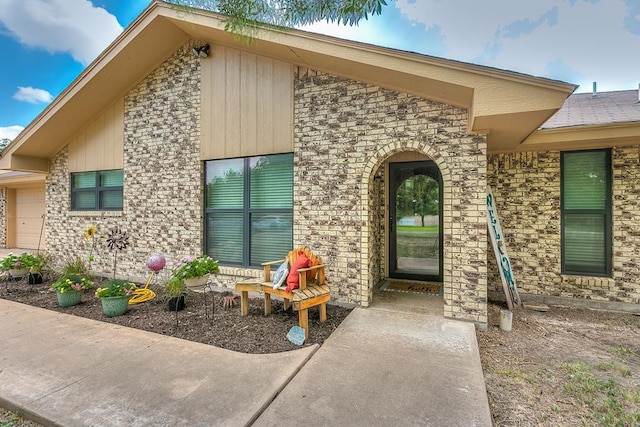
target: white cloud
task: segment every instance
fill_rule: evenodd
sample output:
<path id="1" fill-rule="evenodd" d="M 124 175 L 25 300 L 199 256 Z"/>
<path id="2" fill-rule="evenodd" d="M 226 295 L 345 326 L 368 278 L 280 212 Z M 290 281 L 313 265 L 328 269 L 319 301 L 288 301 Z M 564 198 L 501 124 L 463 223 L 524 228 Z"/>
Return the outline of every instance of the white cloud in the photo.
<path id="1" fill-rule="evenodd" d="M 16 125 L 15 126 L 1 127 L 0 128 L 0 139 L 8 139 L 13 140 L 23 129 L 24 131 L 24 127 Z"/>
<path id="2" fill-rule="evenodd" d="M 41 89 L 30 87 L 18 87 L 18 91 L 14 94 L 13 98 L 17 100 L 26 102 L 31 103 L 48 103 L 52 101 L 53 97 L 48 91 Z"/>
<path id="3" fill-rule="evenodd" d="M 640 56 L 635 54 L 629 47 L 640 45 L 640 37 L 625 28 L 625 17 L 629 12 L 625 0 L 538 0 L 534 1 L 488 0 L 479 2 L 464 0 L 398 0 L 394 3 L 409 19 L 424 24 L 427 28 L 438 25 L 445 39 L 446 57 L 459 60 L 478 63 L 531 74 L 566 80 L 580 84 L 579 92 L 591 90 L 591 81 L 597 81 L 599 90 L 633 89 L 640 80 Z"/>
<path id="4" fill-rule="evenodd" d="M 19 42 L 29 47 L 40 48 L 52 53 L 65 52 L 71 54 L 74 59 L 84 65 L 88 64 L 114 40 L 123 30 L 117 19 L 103 8 L 94 6 L 89 0 L 0 0 L 0 21 Z"/>

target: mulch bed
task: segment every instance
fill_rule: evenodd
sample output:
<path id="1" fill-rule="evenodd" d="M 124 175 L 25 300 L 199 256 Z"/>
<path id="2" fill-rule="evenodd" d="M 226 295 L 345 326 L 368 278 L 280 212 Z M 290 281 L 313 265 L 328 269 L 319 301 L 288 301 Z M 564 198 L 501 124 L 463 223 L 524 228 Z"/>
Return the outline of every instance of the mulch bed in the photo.
<path id="1" fill-rule="evenodd" d="M 49 289 L 50 282 L 30 286 L 25 279 L 13 282 L 0 281 L 0 298 L 60 312 L 179 338 L 240 352 L 261 354 L 287 351 L 299 348 L 287 339 L 286 335 L 292 327 L 298 325 L 298 314 L 290 309 L 285 312 L 282 301 L 272 300 L 272 315 L 264 316 L 263 298 L 250 298 L 249 316 L 241 316 L 238 297 L 234 306 L 227 309 L 223 308 L 223 298 L 234 295 L 231 291 L 203 293 L 189 292 L 186 298 L 186 309 L 178 312 L 170 311 L 163 295 L 163 286 L 151 284 L 150 288 L 158 294 L 153 300 L 130 306 L 125 315 L 112 318 L 106 317 L 103 313 L 99 299 L 93 295 L 93 289 L 85 292 L 82 302 L 78 305 L 66 308 L 59 308 L 55 292 Z M 327 311 L 327 321 L 320 323 L 317 309 L 309 309 L 309 320 L 310 334 L 304 345 L 321 344 L 328 338 L 349 313 L 352 309 L 328 304 Z"/>

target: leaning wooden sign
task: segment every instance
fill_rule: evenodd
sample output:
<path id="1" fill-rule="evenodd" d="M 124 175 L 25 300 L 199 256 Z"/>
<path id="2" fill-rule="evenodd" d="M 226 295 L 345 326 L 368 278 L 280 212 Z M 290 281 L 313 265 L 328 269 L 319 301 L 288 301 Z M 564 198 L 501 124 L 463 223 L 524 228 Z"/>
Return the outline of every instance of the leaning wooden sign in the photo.
<path id="1" fill-rule="evenodd" d="M 494 197 L 490 186 L 487 186 L 487 215 L 488 227 L 491 238 L 492 244 L 501 278 L 508 306 L 510 310 L 521 305 L 520 299 L 517 291 L 515 278 L 513 276 L 510 260 L 507 253 L 506 245 L 498 217 Z"/>

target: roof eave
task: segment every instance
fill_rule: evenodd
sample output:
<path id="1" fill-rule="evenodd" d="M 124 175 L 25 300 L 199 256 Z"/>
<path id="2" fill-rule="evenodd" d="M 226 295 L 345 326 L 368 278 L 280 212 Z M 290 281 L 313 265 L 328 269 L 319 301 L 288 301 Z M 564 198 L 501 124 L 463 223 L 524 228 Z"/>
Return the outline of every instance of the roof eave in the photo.
<path id="1" fill-rule="evenodd" d="M 248 44 L 224 31 L 224 17 L 218 14 L 197 10 L 186 19 L 183 15 L 178 16 L 175 11 L 167 10 L 167 17 L 195 38 L 213 41 L 218 44 L 250 51 L 294 64 L 415 95 L 434 101 L 465 108 L 469 111 L 468 128 L 469 133 L 486 133 L 489 146 L 513 146 L 520 143 L 558 110 L 567 98 L 579 86 L 559 81 L 536 77 L 510 71 L 408 52 L 292 29 L 271 28 L 255 30 L 253 42 Z M 501 122 L 503 116 L 516 117 L 522 128 L 514 130 L 510 122 Z"/>
<path id="2" fill-rule="evenodd" d="M 637 145 L 640 138 L 640 122 L 636 121 L 604 124 L 587 125 L 542 129 L 537 130 L 522 143 L 517 151 L 536 151 L 569 150 L 607 148 L 616 146 Z"/>
<path id="3" fill-rule="evenodd" d="M 12 188 L 17 187 L 28 185 L 40 184 L 44 184 L 46 180 L 46 174 L 28 173 L 24 173 L 9 171 L 4 171 L 0 170 L 0 187 L 8 187 Z"/>
<path id="4" fill-rule="evenodd" d="M 385 48 L 292 29 L 260 28 L 253 43 L 241 41 L 224 30 L 224 21 L 221 15 L 195 9 L 191 12 L 181 11 L 172 5 L 156 0 L 42 112 L 4 151 L 0 161 L 0 168 L 11 169 L 27 166 L 42 172 L 43 161 L 54 156 L 80 128 L 147 75 L 152 70 L 190 39 L 231 46 L 311 68 L 423 97 L 427 99 L 464 108 L 469 111 L 468 131 L 472 133 L 487 133 L 488 144 L 516 145 L 543 123 L 542 116 L 547 117 L 562 106 L 563 101 L 576 89 L 575 85 L 482 66 Z M 518 117 L 521 128 L 514 131 L 501 119 L 505 117 Z"/>
<path id="5" fill-rule="evenodd" d="M 0 157 L 0 168 L 19 170 L 14 168 L 19 166 L 10 158 L 18 155 L 27 157 L 50 158 L 62 148 L 73 134 L 93 117 L 132 87 L 188 39 L 187 35 L 176 27 L 162 20 L 155 19 L 163 2 L 154 1 L 66 88 L 22 131 L 2 153 Z M 153 25 L 163 26 L 162 31 L 158 30 L 153 31 L 153 38 L 144 36 L 144 32 L 151 32 Z M 127 70 L 126 73 L 119 72 L 118 68 Z M 161 39 L 157 39 L 158 34 L 163 35 Z M 31 143 L 25 146 L 27 140 Z"/>

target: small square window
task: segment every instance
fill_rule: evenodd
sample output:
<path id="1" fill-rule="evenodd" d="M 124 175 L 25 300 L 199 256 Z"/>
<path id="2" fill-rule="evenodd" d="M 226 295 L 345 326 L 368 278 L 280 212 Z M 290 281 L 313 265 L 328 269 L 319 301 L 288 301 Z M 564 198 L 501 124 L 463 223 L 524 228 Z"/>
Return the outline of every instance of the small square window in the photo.
<path id="1" fill-rule="evenodd" d="M 123 170 L 118 170 L 99 171 L 71 173 L 71 209 L 77 211 L 112 210 L 122 210 L 123 206 Z"/>

